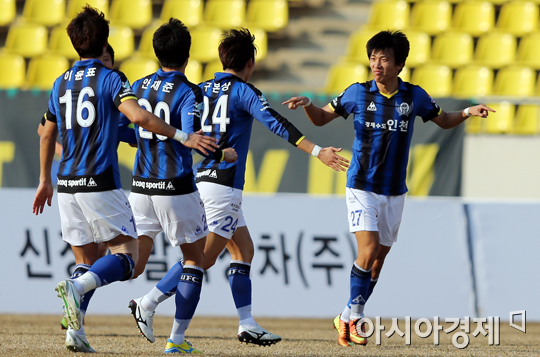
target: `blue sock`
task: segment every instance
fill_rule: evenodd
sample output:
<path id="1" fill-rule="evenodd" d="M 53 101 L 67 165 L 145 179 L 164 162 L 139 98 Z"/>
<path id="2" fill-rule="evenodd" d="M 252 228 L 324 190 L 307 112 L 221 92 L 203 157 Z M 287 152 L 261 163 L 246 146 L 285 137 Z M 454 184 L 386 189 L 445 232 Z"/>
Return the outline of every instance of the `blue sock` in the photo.
<path id="1" fill-rule="evenodd" d="M 89 291 L 82 296 L 80 304 L 80 310 L 86 313 L 87 308 L 90 301 L 95 291 L 95 289 Z M 90 265 L 84 264 L 77 264 L 73 273 L 71 276 L 71 279 L 75 279 L 77 278 L 88 271 L 91 267 Z"/>
<path id="2" fill-rule="evenodd" d="M 181 262 L 177 262 L 167 273 L 158 283 L 156 286 L 163 294 L 170 296 L 174 295 L 176 292 L 177 286 L 183 271 L 183 267 Z"/>
<path id="3" fill-rule="evenodd" d="M 350 281 L 350 286 L 351 320 L 357 320 L 363 316 L 359 316 L 363 313 L 363 308 L 366 302 L 368 295 L 369 286 L 371 281 L 371 269 L 367 271 L 359 267 L 355 262 L 351 270 Z"/>
<path id="4" fill-rule="evenodd" d="M 252 299 L 252 286 L 250 276 L 250 265 L 246 263 L 237 261 L 232 261 L 227 272 L 231 289 L 236 308 L 238 309 L 247 305 L 251 305 Z"/>
<path id="5" fill-rule="evenodd" d="M 176 298 L 175 297 L 176 307 L 175 318 L 181 320 L 190 320 L 193 316 L 199 301 L 203 278 L 203 269 L 198 267 L 187 265 L 183 267 L 183 271 L 181 275 L 180 280 L 177 285 Z"/>
<path id="6" fill-rule="evenodd" d="M 374 280 L 372 279 L 369 286 L 367 296 L 365 300 L 367 301 L 371 295 L 378 280 L 376 279 Z"/>
<path id="7" fill-rule="evenodd" d="M 122 253 L 118 254 L 114 254 L 105 256 L 96 261 L 89 270 L 92 274 L 100 280 L 96 281 L 97 287 L 104 286 L 116 281 L 123 281 L 131 279 L 134 271 L 134 262 L 132 258 L 125 254 Z"/>

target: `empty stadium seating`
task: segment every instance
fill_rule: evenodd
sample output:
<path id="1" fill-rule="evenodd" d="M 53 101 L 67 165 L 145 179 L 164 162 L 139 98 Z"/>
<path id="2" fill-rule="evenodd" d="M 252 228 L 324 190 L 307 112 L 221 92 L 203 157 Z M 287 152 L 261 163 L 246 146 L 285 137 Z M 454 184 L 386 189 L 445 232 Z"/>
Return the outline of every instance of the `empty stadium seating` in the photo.
<path id="1" fill-rule="evenodd" d="M 15 19 L 16 13 L 16 0 L 0 0 L 0 26 L 5 26 L 9 24 Z"/>
<path id="2" fill-rule="evenodd" d="M 346 60 L 352 62 L 357 62 L 362 65 L 369 66 L 369 59 L 367 55 L 366 45 L 368 41 L 378 31 L 367 29 L 362 30 L 354 33 L 349 37 L 346 55 Z"/>
<path id="3" fill-rule="evenodd" d="M 510 66 L 500 69 L 496 76 L 493 89 L 493 94 L 501 96 L 511 96 L 515 97 L 520 96 L 531 96 L 534 94 L 535 82 L 535 74 L 533 70 L 527 67 L 517 66 Z"/>
<path id="4" fill-rule="evenodd" d="M 392 1 L 394 0 L 385 0 L 383 1 L 377 1 L 373 2 L 371 8 L 367 25 L 370 28 L 381 30 L 400 30 L 406 28 L 409 22 L 409 6 L 407 2 L 402 0 Z"/>
<path id="5" fill-rule="evenodd" d="M 136 57 L 134 58 L 130 58 L 123 61 L 120 67 L 120 71 L 122 71 L 126 76 L 131 83 L 135 82 L 137 80 L 157 71 L 159 68 L 159 64 L 154 60 L 148 58 Z"/>
<path id="6" fill-rule="evenodd" d="M 210 80 L 210 79 L 214 78 L 214 73 L 223 71 L 223 67 L 220 60 L 216 60 L 206 64 L 203 74 L 202 79 L 202 81 Z"/>
<path id="7" fill-rule="evenodd" d="M 495 10 L 493 4 L 487 1 L 473 0 L 459 2 L 456 7 L 454 12 L 452 25 L 455 30 L 464 32 L 474 36 L 479 36 L 489 31 L 494 27 L 495 17 Z"/>
<path id="8" fill-rule="evenodd" d="M 189 60 L 188 64 L 185 71 L 185 74 L 188 80 L 196 84 L 200 83 L 202 80 L 202 64 L 197 61 L 193 60 Z"/>
<path id="9" fill-rule="evenodd" d="M 326 94 L 334 94 L 339 93 L 343 91 L 352 84 L 356 82 L 363 82 L 367 80 L 367 70 L 364 66 L 353 63 L 342 63 L 334 65 L 330 68 L 326 83 L 325 90 Z"/>
<path id="10" fill-rule="evenodd" d="M 216 27 L 225 30 L 238 27 L 244 23 L 245 13 L 245 4 L 244 0 L 207 0 L 204 13 L 204 22 L 206 25 Z"/>
<path id="11" fill-rule="evenodd" d="M 516 63 L 520 65 L 527 66 L 540 71 L 540 32 L 534 32 L 521 38 L 518 48 L 516 56 Z"/>
<path id="12" fill-rule="evenodd" d="M 410 45 L 410 50 L 409 55 L 407 59 L 407 65 L 414 68 L 419 65 L 429 62 L 430 58 L 431 48 L 431 40 L 429 35 L 425 33 L 421 32 L 412 31 L 408 31 L 407 35 Z"/>
<path id="13" fill-rule="evenodd" d="M 452 91 L 452 72 L 450 68 L 446 66 L 430 64 L 419 67 L 413 70 L 411 83 L 421 86 L 431 97 L 445 97 L 450 95 Z"/>
<path id="14" fill-rule="evenodd" d="M 261 29 L 268 32 L 275 32 L 285 27 L 288 23 L 288 5 L 286 0 L 251 0 L 247 6 L 245 22 L 245 26 L 249 28 L 253 27 Z"/>
<path id="15" fill-rule="evenodd" d="M 495 110 L 495 113 L 490 113 L 489 118 L 485 121 L 485 125 L 486 133 L 491 134 L 499 134 L 508 133 L 513 130 L 513 124 L 515 113 L 515 105 L 507 101 L 503 101 L 501 102 L 487 103 L 486 105 L 491 108 Z"/>
<path id="16" fill-rule="evenodd" d="M 25 0 L 23 12 L 23 17 L 26 21 L 38 23 L 47 26 L 53 26 L 58 24 L 64 20 L 65 12 L 65 0 Z"/>
<path id="17" fill-rule="evenodd" d="M 26 82 L 25 86 L 30 89 L 49 90 L 51 89 L 55 80 L 64 72 L 69 68 L 69 62 L 64 56 L 49 54 L 46 55 L 35 57 L 30 60 L 26 77 Z"/>
<path id="18" fill-rule="evenodd" d="M 520 104 L 517 110 L 514 121 L 514 125 L 511 131 L 512 134 L 523 135 L 535 135 L 540 133 L 540 106 L 537 104 Z"/>
<path id="19" fill-rule="evenodd" d="M 133 32 L 131 28 L 126 26 L 111 26 L 109 36 L 109 43 L 113 48 L 115 52 L 115 61 L 121 61 L 130 56 L 134 51 L 134 36 Z"/>
<path id="20" fill-rule="evenodd" d="M 516 38 L 512 35 L 507 33 L 491 32 L 481 36 L 477 43 L 474 56 L 474 61 L 478 64 L 496 69 L 512 64 L 514 61 L 517 45 Z"/>
<path id="21" fill-rule="evenodd" d="M 19 54 L 25 57 L 31 57 L 39 55 L 45 52 L 47 48 L 47 35 L 48 37 L 47 29 L 42 25 L 27 23 L 12 25 L 9 29 L 6 40 L 5 49 L 13 53 Z"/>
<path id="22" fill-rule="evenodd" d="M 415 3 L 411 11 L 410 28 L 427 33 L 430 35 L 434 35 L 446 31 L 451 27 L 452 15 L 452 8 L 449 2 L 442 0 L 426 0 Z"/>
<path id="23" fill-rule="evenodd" d="M 69 37 L 66 30 L 67 24 L 57 26 L 51 30 L 50 38 L 49 43 L 49 50 L 53 53 L 61 55 L 71 60 L 78 59 L 79 57 L 73 46 Z"/>
<path id="24" fill-rule="evenodd" d="M 191 31 L 192 42 L 191 53 L 191 58 L 202 63 L 206 63 L 218 58 L 218 47 L 222 32 L 220 29 L 212 27 L 199 27 Z"/>
<path id="25" fill-rule="evenodd" d="M 149 25 L 152 20 L 152 4 L 150 0 L 112 0 L 110 7 L 110 20 L 113 25 L 124 25 L 136 30 L 142 30 L 145 26 Z"/>
<path id="26" fill-rule="evenodd" d="M 522 36 L 533 31 L 538 29 L 539 13 L 538 4 L 531 1 L 510 1 L 502 4 L 497 21 L 496 28 L 517 36 Z"/>
<path id="27" fill-rule="evenodd" d="M 19 55 L 15 54 L 7 53 L 0 53 L 0 89 L 6 89 L 19 88 L 23 86 L 25 78 L 25 62 L 23 57 Z"/>
<path id="28" fill-rule="evenodd" d="M 82 11 L 83 7 L 87 4 L 93 7 L 98 9 L 105 14 L 105 17 L 108 18 L 109 0 L 68 0 L 67 9 L 66 15 L 68 19 L 74 18 L 78 13 Z"/>
<path id="29" fill-rule="evenodd" d="M 476 65 L 470 65 L 464 67 L 458 68 L 455 73 L 454 78 L 452 93 L 453 96 L 464 98 L 478 97 L 490 95 L 492 94 L 493 79 L 494 77 L 493 71 L 489 68 Z"/>
<path id="30" fill-rule="evenodd" d="M 438 35 L 434 40 L 432 48 L 431 58 L 433 62 L 455 68 L 465 65 L 471 62 L 473 56 L 474 44 L 472 36 L 468 34 L 459 32 L 450 32 Z"/>
<path id="31" fill-rule="evenodd" d="M 203 15 L 203 0 L 165 0 L 161 12 L 160 19 L 162 23 L 168 21 L 171 17 L 179 19 L 188 27 L 194 27 L 202 23 Z"/>

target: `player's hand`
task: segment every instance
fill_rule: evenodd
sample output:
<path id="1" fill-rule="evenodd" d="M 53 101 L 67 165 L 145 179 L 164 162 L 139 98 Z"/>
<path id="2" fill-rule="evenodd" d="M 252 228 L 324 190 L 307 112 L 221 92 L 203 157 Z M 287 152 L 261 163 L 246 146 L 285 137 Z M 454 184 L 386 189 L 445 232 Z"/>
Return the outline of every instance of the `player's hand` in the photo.
<path id="1" fill-rule="evenodd" d="M 198 150 L 205 155 L 209 155 L 207 151 L 214 152 L 218 147 L 217 143 L 217 139 L 202 134 L 202 130 L 192 133 L 188 134 L 188 139 L 182 144 L 185 146 L 194 149 Z"/>
<path id="2" fill-rule="evenodd" d="M 229 163 L 234 163 L 237 161 L 238 157 L 238 156 L 235 149 L 233 148 L 225 148 L 227 149 L 223 149 L 224 157 L 223 161 L 225 161 Z"/>
<path id="3" fill-rule="evenodd" d="M 349 166 L 350 161 L 335 153 L 342 151 L 342 148 L 326 147 L 319 152 L 317 157 L 322 163 L 338 172 L 342 171 L 346 171 Z"/>
<path id="4" fill-rule="evenodd" d="M 33 213 L 37 215 L 43 212 L 45 205 L 51 206 L 51 202 L 54 190 L 52 184 L 49 182 L 42 182 L 38 187 L 35 198 L 33 204 Z"/>
<path id="5" fill-rule="evenodd" d="M 469 107 L 469 113 L 473 116 L 484 118 L 488 117 L 489 112 L 494 112 L 496 111 L 483 104 L 482 104 L 471 107 Z"/>
<path id="6" fill-rule="evenodd" d="M 309 99 L 307 97 L 303 96 L 296 96 L 298 97 L 293 97 L 286 101 L 281 104 L 284 105 L 288 104 L 288 108 L 294 110 L 301 106 L 307 105 L 309 103 Z"/>

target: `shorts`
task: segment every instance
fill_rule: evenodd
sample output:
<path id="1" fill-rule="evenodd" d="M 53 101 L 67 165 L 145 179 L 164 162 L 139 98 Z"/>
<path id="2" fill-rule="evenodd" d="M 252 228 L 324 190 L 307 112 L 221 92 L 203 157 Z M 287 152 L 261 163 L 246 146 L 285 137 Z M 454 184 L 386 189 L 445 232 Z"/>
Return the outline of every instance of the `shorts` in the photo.
<path id="1" fill-rule="evenodd" d="M 137 193 L 130 193 L 129 200 L 132 206 L 136 225 L 139 236 L 148 236 L 153 239 L 162 231 L 168 239 L 172 246 L 178 246 L 187 243 L 192 243 L 204 237 L 208 234 L 208 230 L 203 203 L 200 198 L 199 193 L 196 191 L 188 194 L 168 196 L 162 195 L 149 195 Z"/>
<path id="2" fill-rule="evenodd" d="M 210 232 L 211 232 L 230 240 L 236 229 L 247 225 L 243 216 L 242 206 L 242 190 L 218 184 L 207 182 L 199 182 L 197 185 L 204 204 Z"/>
<path id="3" fill-rule="evenodd" d="M 350 232 L 367 231 L 378 231 L 381 245 L 390 247 L 397 241 L 397 237 L 401 221 L 405 198 L 405 194 L 397 196 L 388 196 L 346 187 L 346 196 L 348 212 L 348 219 Z"/>
<path id="4" fill-rule="evenodd" d="M 64 193 L 58 193 L 58 200 L 62 231 L 63 240 L 73 246 L 80 246 L 92 243 L 106 242 L 120 235 L 130 236 L 136 239 L 137 235 L 133 214 L 128 200 L 122 189 L 117 189 L 108 191 L 96 192 Z"/>

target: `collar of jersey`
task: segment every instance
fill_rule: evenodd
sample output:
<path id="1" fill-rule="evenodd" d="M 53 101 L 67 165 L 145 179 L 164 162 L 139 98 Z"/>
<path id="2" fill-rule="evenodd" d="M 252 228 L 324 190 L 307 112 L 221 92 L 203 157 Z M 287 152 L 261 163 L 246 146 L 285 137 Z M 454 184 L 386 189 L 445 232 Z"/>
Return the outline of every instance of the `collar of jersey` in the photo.
<path id="1" fill-rule="evenodd" d="M 157 72 L 158 75 L 162 77 L 166 77 L 170 76 L 179 75 L 185 76 L 185 74 L 181 72 L 177 71 L 163 71 L 162 68 L 159 68 Z"/>
<path id="2" fill-rule="evenodd" d="M 80 60 L 75 62 L 74 66 L 78 66 L 82 67 L 87 66 L 93 64 L 98 64 L 103 65 L 101 61 L 97 59 L 89 59 L 85 60 Z"/>
<path id="3" fill-rule="evenodd" d="M 223 79 L 224 78 L 231 77 L 235 77 L 239 79 L 240 81 L 245 82 L 239 77 L 238 77 L 231 73 L 225 72 L 216 72 L 215 74 L 215 78 L 219 80 Z"/>
<path id="4" fill-rule="evenodd" d="M 387 98 L 390 98 L 395 95 L 398 91 L 403 90 L 401 91 L 407 90 L 407 88 L 401 78 L 398 77 L 398 89 L 394 92 L 388 95 L 381 92 L 379 92 L 379 90 L 376 84 L 375 80 L 372 80 L 371 89 L 370 87 L 370 92 L 378 92 L 382 95 Z"/>

